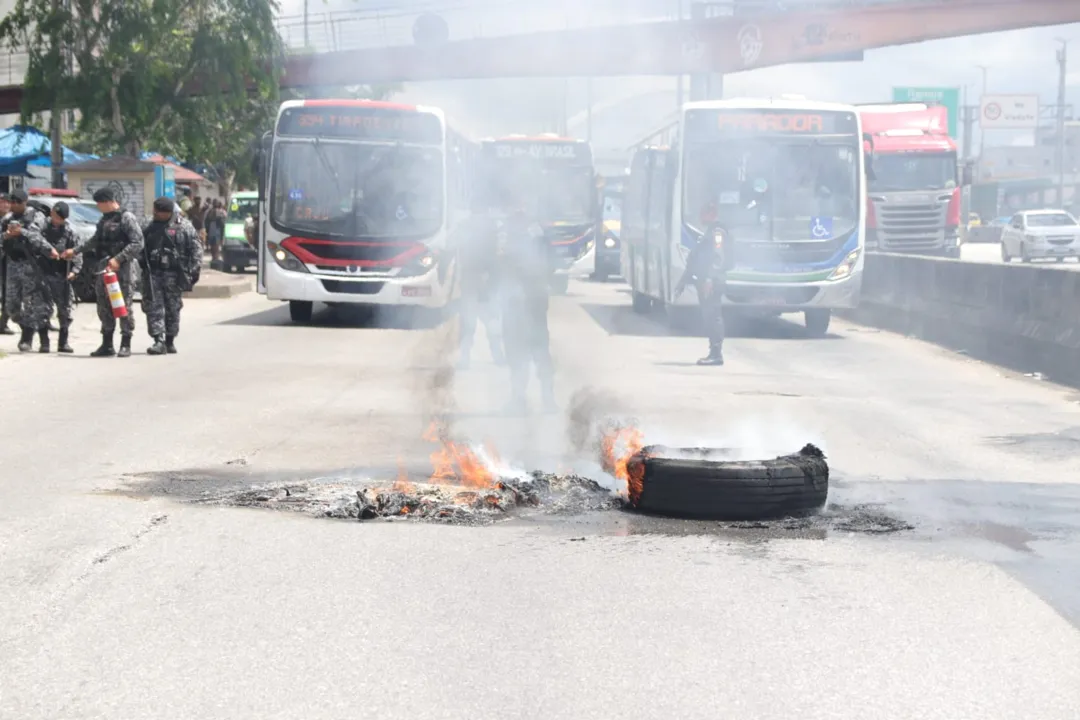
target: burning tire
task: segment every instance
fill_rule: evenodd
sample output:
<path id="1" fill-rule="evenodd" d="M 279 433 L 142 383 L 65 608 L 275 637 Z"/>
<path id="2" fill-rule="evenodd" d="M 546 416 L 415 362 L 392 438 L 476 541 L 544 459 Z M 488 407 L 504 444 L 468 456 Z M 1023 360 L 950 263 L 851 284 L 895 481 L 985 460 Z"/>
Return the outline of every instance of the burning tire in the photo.
<path id="1" fill-rule="evenodd" d="M 701 519 L 724 520 L 751 520 L 811 514 L 824 506 L 828 493 L 829 470 L 823 452 L 809 443 L 798 453 L 760 461 L 735 461 L 722 459 L 731 455 L 727 450 L 675 449 L 656 446 L 646 447 L 631 457 L 626 465 L 630 504 L 637 510 L 656 514 Z"/>

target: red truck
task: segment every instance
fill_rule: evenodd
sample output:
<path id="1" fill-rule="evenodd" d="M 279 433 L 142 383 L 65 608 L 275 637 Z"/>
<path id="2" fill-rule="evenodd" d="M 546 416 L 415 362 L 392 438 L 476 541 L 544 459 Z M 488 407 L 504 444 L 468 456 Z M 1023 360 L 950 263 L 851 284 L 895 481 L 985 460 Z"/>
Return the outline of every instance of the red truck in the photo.
<path id="1" fill-rule="evenodd" d="M 962 186 L 971 184 L 970 166 L 959 164 L 956 144 L 948 133 L 948 112 L 945 106 L 920 103 L 858 105 L 863 131 L 872 155 L 872 173 L 868 173 L 866 249 L 873 251 L 956 257 L 960 255 L 961 200 Z"/>

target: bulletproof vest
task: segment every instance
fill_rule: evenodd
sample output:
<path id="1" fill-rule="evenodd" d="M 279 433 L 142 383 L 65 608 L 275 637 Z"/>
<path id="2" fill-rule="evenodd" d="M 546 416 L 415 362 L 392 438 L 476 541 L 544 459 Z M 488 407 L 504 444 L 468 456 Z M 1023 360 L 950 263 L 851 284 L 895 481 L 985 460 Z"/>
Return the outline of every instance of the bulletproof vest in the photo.
<path id="1" fill-rule="evenodd" d="M 174 221 L 164 222 L 154 221 L 147 228 L 144 234 L 144 238 L 148 264 L 151 270 L 169 270 L 181 268 L 177 240 L 180 224 Z"/>
<path id="2" fill-rule="evenodd" d="M 67 223 L 57 226 L 49 221 L 42 233 L 45 239 L 61 254 L 65 250 L 76 246 L 74 235 L 70 231 Z M 42 258 L 40 262 L 43 270 L 52 275 L 65 275 L 68 267 L 68 261 L 60 260 L 53 260 L 49 258 Z"/>
<path id="3" fill-rule="evenodd" d="M 24 236 L 3 240 L 3 250 L 8 259 L 15 261 L 27 260 L 31 258 L 30 246 Z M 32 207 L 28 206 L 22 214 L 8 213 L 0 224 L 0 234 L 5 233 L 12 222 L 19 222 L 25 232 L 37 217 L 37 211 Z"/>
<path id="4" fill-rule="evenodd" d="M 121 221 L 124 213 L 123 208 L 113 212 L 107 213 L 101 218 L 101 242 L 105 257 L 113 257 L 121 253 L 124 248 L 129 244 L 130 240 L 123 230 Z"/>
<path id="5" fill-rule="evenodd" d="M 537 299 L 542 298 L 546 301 L 548 294 L 548 278 L 550 273 L 549 248 L 548 241 L 539 225 L 520 214 L 514 214 L 504 219 L 499 226 L 499 246 L 502 271 L 500 274 L 505 284 L 505 289 L 511 294 Z"/>

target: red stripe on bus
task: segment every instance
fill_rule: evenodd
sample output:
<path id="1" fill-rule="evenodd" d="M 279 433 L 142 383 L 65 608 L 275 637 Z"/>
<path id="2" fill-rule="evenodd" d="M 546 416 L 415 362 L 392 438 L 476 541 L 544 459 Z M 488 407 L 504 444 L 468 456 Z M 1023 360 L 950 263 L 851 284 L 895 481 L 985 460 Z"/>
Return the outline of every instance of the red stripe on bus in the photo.
<path id="1" fill-rule="evenodd" d="M 282 241 L 280 245 L 306 264 L 340 267 L 401 267 L 424 253 L 427 249 L 423 243 L 415 242 L 389 242 L 385 243 L 356 241 L 335 241 L 291 236 Z M 399 247 L 403 251 L 394 256 L 383 260 L 342 259 L 319 256 L 303 247 L 303 244 L 312 245 L 364 247 Z"/>

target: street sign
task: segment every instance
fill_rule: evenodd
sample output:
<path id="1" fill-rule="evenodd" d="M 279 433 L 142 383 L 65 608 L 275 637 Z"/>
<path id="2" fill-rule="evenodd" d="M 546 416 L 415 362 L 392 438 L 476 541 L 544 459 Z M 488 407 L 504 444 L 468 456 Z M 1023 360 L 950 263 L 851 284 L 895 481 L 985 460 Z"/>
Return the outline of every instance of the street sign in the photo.
<path id="1" fill-rule="evenodd" d="M 1039 111 L 1039 97 L 1035 95 L 985 95 L 981 97 L 979 122 L 981 128 L 985 130 L 1006 129 L 1034 129 L 1038 127 Z"/>
<path id="2" fill-rule="evenodd" d="M 958 127 L 960 104 L 960 88 L 940 87 L 893 87 L 893 102 L 916 102 L 943 105 L 946 109 L 948 114 L 948 135 L 954 139 L 958 139 Z"/>

